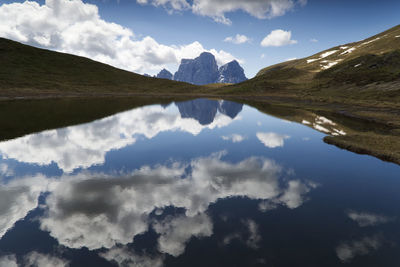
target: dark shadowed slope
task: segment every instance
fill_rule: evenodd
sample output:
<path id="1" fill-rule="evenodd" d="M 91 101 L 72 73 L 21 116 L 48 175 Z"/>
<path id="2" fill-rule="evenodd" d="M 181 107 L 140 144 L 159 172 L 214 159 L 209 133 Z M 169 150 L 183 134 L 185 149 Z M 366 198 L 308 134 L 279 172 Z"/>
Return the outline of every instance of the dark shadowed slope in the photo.
<path id="1" fill-rule="evenodd" d="M 40 49 L 2 38 L 0 38 L 0 60 L 1 64 L 0 73 L 0 96 L 6 96 L 21 95 L 25 96 L 43 94 L 78 94 L 111 93 L 115 94 L 122 93 L 162 93 L 189 92 L 195 89 L 195 86 L 179 82 L 163 80 L 147 77 L 119 69 L 82 57 Z"/>

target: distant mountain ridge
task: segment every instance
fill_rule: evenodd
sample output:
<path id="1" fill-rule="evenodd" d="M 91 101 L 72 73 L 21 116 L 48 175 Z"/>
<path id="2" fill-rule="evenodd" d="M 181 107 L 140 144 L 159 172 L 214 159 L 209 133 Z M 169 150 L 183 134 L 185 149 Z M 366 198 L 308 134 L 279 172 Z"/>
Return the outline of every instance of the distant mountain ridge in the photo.
<path id="1" fill-rule="evenodd" d="M 204 51 L 200 56 L 194 59 L 182 59 L 178 70 L 173 76 L 168 70 L 164 69 L 154 77 L 186 82 L 197 85 L 203 85 L 217 83 L 239 83 L 247 80 L 243 69 L 236 60 L 234 60 L 218 68 L 214 55 Z"/>

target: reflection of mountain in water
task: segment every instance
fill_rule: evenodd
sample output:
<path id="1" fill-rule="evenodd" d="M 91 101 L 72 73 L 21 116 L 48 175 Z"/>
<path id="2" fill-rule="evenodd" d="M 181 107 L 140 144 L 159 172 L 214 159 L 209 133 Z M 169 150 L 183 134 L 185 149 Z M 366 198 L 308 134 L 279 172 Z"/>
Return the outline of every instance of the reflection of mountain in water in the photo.
<path id="1" fill-rule="evenodd" d="M 192 118 L 196 120 L 203 125 L 211 124 L 214 120 L 217 113 L 217 111 L 228 116 L 233 119 L 239 114 L 242 109 L 243 104 L 239 104 L 234 102 L 228 101 L 220 101 L 204 99 L 197 99 L 195 100 L 176 103 L 182 118 Z"/>
<path id="2" fill-rule="evenodd" d="M 234 102 L 222 100 L 222 101 L 219 102 L 219 106 L 218 108 L 219 112 L 228 116 L 233 119 L 242 111 L 243 104 L 239 104 Z"/>

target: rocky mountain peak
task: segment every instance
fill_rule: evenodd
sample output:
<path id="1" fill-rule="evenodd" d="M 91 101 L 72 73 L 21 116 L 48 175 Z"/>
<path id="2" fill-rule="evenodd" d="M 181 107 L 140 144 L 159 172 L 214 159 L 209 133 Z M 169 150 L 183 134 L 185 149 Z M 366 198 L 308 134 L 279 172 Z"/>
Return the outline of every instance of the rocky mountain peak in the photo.
<path id="1" fill-rule="evenodd" d="M 156 77 L 159 78 L 172 80 L 173 78 L 173 74 L 167 70 L 165 69 L 162 70 L 158 73 Z"/>
<path id="2" fill-rule="evenodd" d="M 174 74 L 174 80 L 186 82 L 199 85 L 202 85 L 216 82 L 219 76 L 218 67 L 215 58 L 213 54 L 206 52 L 202 52 L 200 56 L 194 59 L 182 59 L 178 71 Z"/>
<path id="3" fill-rule="evenodd" d="M 219 73 L 220 75 L 218 81 L 220 83 L 239 83 L 244 81 L 247 80 L 246 76 L 245 76 L 243 68 L 239 65 L 238 61 L 234 60 L 224 65 L 219 68 Z"/>

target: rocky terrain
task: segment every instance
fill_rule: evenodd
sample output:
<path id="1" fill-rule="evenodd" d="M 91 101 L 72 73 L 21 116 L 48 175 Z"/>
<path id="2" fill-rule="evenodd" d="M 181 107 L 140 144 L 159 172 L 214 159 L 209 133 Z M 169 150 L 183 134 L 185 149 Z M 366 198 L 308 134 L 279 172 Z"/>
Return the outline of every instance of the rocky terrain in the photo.
<path id="1" fill-rule="evenodd" d="M 224 65 L 219 68 L 219 76 L 218 83 L 228 83 L 233 84 L 242 82 L 247 80 L 243 69 L 236 60 L 234 60 Z"/>
<path id="2" fill-rule="evenodd" d="M 154 77 L 159 78 L 185 82 L 197 85 L 202 85 L 218 83 L 228 83 L 230 84 L 239 83 L 247 80 L 243 69 L 236 60 L 230 62 L 218 68 L 218 66 L 215 57 L 211 53 L 205 52 L 195 59 L 182 59 L 181 63 L 177 72 L 173 76 L 168 70 L 164 69 Z"/>
<path id="3" fill-rule="evenodd" d="M 165 69 L 161 70 L 156 76 L 156 78 L 160 78 L 165 79 L 173 80 L 173 75 L 172 73 Z"/>

